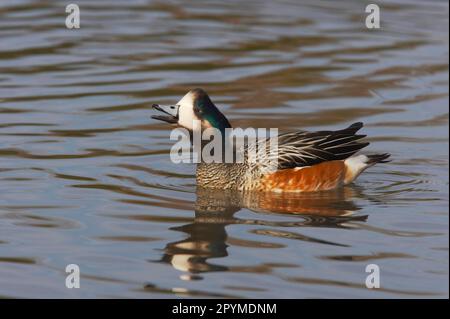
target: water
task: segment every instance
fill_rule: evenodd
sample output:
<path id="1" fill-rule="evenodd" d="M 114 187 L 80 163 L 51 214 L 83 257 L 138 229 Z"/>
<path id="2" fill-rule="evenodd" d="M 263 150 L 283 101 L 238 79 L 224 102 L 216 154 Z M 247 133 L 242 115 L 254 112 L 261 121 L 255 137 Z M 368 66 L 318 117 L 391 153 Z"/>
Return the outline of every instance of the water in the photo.
<path id="1" fill-rule="evenodd" d="M 128 297 L 151 298 L 184 297 L 385 298 L 448 297 L 448 153 L 448 3 L 444 1 L 392 1 L 381 5 L 381 30 L 366 30 L 364 4 L 357 1 L 262 1 L 128 2 L 78 1 L 81 11 L 81 30 L 66 30 L 64 1 L 6 1 L 0 3 L 0 297 L 76 297 L 91 298 Z M 193 165 L 170 163 L 170 127 L 151 119 L 151 103 L 173 103 L 194 86 L 205 88 L 235 127 L 278 127 L 280 131 L 338 129 L 357 121 L 363 121 L 370 145 L 366 152 L 391 152 L 393 163 L 376 166 L 359 178 L 356 184 L 336 192 L 298 196 L 196 192 Z M 65 266 L 74 263 L 81 269 L 81 289 L 67 289 Z M 366 289 L 367 264 L 378 264 L 381 274 L 381 289 Z"/>

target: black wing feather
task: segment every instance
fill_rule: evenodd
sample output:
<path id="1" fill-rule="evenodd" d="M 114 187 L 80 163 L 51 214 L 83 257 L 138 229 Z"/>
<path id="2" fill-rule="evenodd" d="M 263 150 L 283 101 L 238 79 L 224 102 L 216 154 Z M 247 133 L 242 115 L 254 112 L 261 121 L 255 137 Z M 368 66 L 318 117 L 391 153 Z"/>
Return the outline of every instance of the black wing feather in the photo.
<path id="1" fill-rule="evenodd" d="M 292 133 L 287 133 L 279 135 L 278 140 L 278 169 L 286 169 L 290 168 L 315 165 L 322 162 L 334 160 L 344 160 L 370 144 L 366 142 L 358 142 L 366 135 L 356 135 L 357 131 L 363 127 L 363 123 L 357 122 L 344 129 L 336 131 L 326 131 L 310 132 L 304 131 Z"/>

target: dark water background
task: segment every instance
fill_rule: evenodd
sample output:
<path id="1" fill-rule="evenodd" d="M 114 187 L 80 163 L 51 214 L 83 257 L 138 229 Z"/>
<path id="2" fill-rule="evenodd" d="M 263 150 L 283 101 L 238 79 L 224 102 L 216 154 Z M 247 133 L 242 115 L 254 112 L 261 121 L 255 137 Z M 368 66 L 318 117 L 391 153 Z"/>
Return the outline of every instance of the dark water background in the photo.
<path id="1" fill-rule="evenodd" d="M 448 297 L 448 154 L 448 2 L 444 1 L 381 1 L 381 30 L 365 29 L 365 2 L 359 1 L 76 1 L 81 10 L 81 30 L 65 29 L 65 1 L 4 1 L 0 1 L 0 297 L 262 297 L 363 297 Z M 169 127 L 150 119 L 152 102 L 175 103 L 189 88 L 204 87 L 236 127 L 278 127 L 280 131 L 338 129 L 356 121 L 365 121 L 371 152 L 391 152 L 393 162 L 372 168 L 353 185 L 335 193 L 298 196 L 244 195 L 196 192 L 193 165 L 172 164 L 169 159 Z M 365 288 L 365 265 L 376 263 L 381 269 L 381 288 L 373 291 Z M 65 266 L 74 262 L 81 268 L 81 289 L 65 288 Z"/>

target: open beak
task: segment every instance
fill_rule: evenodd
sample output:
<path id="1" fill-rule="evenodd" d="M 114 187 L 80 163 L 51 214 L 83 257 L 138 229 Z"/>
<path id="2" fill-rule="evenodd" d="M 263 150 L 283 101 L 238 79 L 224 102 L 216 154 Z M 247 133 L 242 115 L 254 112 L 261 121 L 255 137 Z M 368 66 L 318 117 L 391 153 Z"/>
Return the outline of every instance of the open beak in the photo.
<path id="1" fill-rule="evenodd" d="M 163 105 L 153 104 L 152 106 L 153 108 L 166 114 L 167 115 L 155 115 L 151 116 L 151 118 L 167 122 L 168 123 L 174 124 L 178 123 L 178 118 L 179 106 L 177 105 Z"/>

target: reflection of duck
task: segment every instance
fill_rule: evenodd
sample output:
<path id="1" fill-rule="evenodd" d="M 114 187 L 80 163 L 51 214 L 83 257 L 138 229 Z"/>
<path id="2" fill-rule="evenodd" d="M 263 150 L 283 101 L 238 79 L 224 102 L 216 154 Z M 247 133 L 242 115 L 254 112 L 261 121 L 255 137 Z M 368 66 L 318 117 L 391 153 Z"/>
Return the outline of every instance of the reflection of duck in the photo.
<path id="1" fill-rule="evenodd" d="M 201 89 L 194 89 L 186 94 L 176 105 L 165 106 L 154 104 L 153 107 L 166 114 L 154 116 L 152 118 L 181 126 L 194 133 L 203 133 L 209 129 L 208 135 L 213 135 L 214 139 L 219 138 L 216 134 L 221 134 L 222 151 L 214 162 L 201 162 L 197 167 L 197 185 L 205 188 L 286 192 L 307 192 L 334 189 L 351 183 L 366 169 L 378 163 L 385 163 L 390 154 L 366 155 L 352 156 L 357 152 L 369 144 L 358 141 L 366 135 L 357 135 L 358 130 L 362 128 L 363 123 L 355 123 L 345 129 L 334 131 L 326 131 L 312 132 L 302 131 L 284 134 L 248 144 L 241 153 L 231 148 L 228 155 L 226 147 L 232 139 L 227 136 L 231 127 L 230 123 L 212 102 L 206 92 Z M 224 162 L 224 157 L 231 159 L 231 154 L 238 155 L 243 155 L 243 161 L 230 163 Z M 203 149 L 208 143 L 196 146 Z"/>
<path id="2" fill-rule="evenodd" d="M 341 228 L 355 221 L 364 221 L 367 216 L 350 216 L 359 209 L 351 200 L 357 195 L 355 189 L 347 187 L 337 191 L 317 193 L 313 196 L 298 196 L 301 194 L 279 194 L 259 192 L 253 192 L 219 191 L 210 189 L 198 188 L 195 209 L 195 220 L 191 223 L 170 229 L 179 231 L 188 235 L 185 239 L 171 243 L 166 246 L 162 261 L 169 263 L 177 270 L 194 274 L 204 272 L 233 270 L 229 267 L 207 262 L 211 258 L 227 257 L 228 237 L 225 227 L 232 224 L 260 225 L 277 227 L 278 230 L 271 230 L 265 233 L 271 236 L 290 238 L 294 235 L 296 239 L 334 245 L 338 244 L 294 233 L 283 231 L 278 228 L 295 227 L 330 227 Z M 303 216 L 301 221 L 279 221 L 256 219 L 243 219 L 234 217 L 234 214 L 242 208 L 246 208 L 259 212 L 285 214 L 297 214 Z M 182 278 L 194 280 L 195 276 L 183 275 Z"/>
<path id="3" fill-rule="evenodd" d="M 355 189 L 350 187 L 346 187 L 324 192 L 295 193 L 252 192 L 243 197 L 245 207 L 257 211 L 261 211 L 286 214 L 295 214 L 315 216 L 346 216 L 354 214 L 355 211 L 359 209 L 352 200 L 347 200 L 355 195 Z"/>
<path id="4" fill-rule="evenodd" d="M 228 267 L 214 265 L 207 262 L 208 258 L 226 257 L 228 255 L 226 242 L 227 238 L 225 227 L 235 221 L 233 215 L 241 208 L 235 204 L 235 197 L 226 196 L 218 191 L 215 198 L 198 190 L 195 208 L 195 218 L 193 223 L 171 228 L 171 230 L 179 231 L 188 234 L 187 238 L 176 242 L 170 243 L 166 246 L 164 255 L 162 261 L 170 263 L 175 269 L 194 273 L 214 271 L 225 271 Z"/>
<path id="5" fill-rule="evenodd" d="M 199 222 L 188 224 L 178 227 L 171 228 L 171 230 L 179 231 L 188 234 L 189 237 L 180 241 L 171 243 L 166 246 L 164 255 L 162 261 L 168 262 L 176 269 L 181 271 L 194 273 L 216 271 L 226 271 L 226 267 L 211 264 L 207 262 L 208 258 L 226 257 L 228 255 L 226 249 L 227 248 L 226 241 L 227 237 L 224 224 L 207 223 Z"/>

